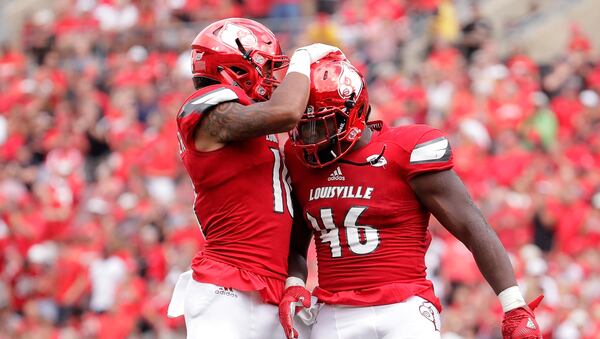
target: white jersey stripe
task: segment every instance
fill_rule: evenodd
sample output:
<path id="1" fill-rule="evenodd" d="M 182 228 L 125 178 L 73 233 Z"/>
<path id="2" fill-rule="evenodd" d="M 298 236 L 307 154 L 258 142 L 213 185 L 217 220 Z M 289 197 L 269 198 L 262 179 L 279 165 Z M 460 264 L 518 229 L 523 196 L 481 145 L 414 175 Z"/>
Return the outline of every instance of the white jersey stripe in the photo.
<path id="1" fill-rule="evenodd" d="M 411 153 L 410 160 L 411 163 L 425 161 L 429 161 L 442 159 L 447 152 L 449 145 L 449 141 L 445 138 L 440 138 L 433 142 L 419 147 L 419 145 L 416 146 Z"/>
<path id="2" fill-rule="evenodd" d="M 230 101 L 238 99 L 237 94 L 232 90 L 228 88 L 223 88 L 207 94 L 200 97 L 190 104 L 197 105 L 202 104 L 211 105 L 215 105 L 223 102 Z"/>

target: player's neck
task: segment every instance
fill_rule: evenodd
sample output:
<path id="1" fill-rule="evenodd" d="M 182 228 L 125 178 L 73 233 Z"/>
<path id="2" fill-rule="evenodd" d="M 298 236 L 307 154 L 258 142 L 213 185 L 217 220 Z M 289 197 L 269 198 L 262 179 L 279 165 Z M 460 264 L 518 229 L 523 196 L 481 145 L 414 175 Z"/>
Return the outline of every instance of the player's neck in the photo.
<path id="1" fill-rule="evenodd" d="M 361 136 L 354 146 L 352 152 L 356 151 L 364 147 L 370 143 L 372 136 L 373 132 L 371 128 L 367 125 L 363 131 Z"/>

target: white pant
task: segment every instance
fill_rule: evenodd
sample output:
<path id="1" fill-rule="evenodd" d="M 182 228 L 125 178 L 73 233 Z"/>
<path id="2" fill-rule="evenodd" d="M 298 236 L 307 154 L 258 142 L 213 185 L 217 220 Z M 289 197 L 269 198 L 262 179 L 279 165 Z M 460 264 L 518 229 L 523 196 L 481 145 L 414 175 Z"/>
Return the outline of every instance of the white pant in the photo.
<path id="1" fill-rule="evenodd" d="M 190 270 L 181 275 L 174 290 L 168 312 L 169 318 L 184 315 L 188 339 L 286 339 L 278 318 L 278 307 L 263 302 L 258 292 L 254 291 L 248 292 L 222 287 L 207 283 L 201 283 L 194 280 Z M 301 334 L 300 339 L 307 339 L 308 335 L 305 328 L 298 329 Z"/>
<path id="2" fill-rule="evenodd" d="M 311 332 L 311 339 L 417 339 L 440 339 L 440 320 L 438 311 L 431 303 L 420 297 L 414 296 L 402 302 L 388 305 L 361 307 L 339 306 L 325 304 L 321 305 Z"/>

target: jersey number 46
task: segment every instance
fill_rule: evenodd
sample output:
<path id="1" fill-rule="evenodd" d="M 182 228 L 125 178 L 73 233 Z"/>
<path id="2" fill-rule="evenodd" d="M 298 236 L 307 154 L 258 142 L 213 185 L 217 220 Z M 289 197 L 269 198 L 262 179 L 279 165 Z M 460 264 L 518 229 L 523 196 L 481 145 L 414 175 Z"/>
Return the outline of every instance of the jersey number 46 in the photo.
<path id="1" fill-rule="evenodd" d="M 368 225 L 357 225 L 357 221 L 360 216 L 368 207 L 352 207 L 346 214 L 344 221 L 343 228 L 336 227 L 333 220 L 333 212 L 331 208 L 322 208 L 320 211 L 320 218 L 324 228 L 320 226 L 318 220 L 307 212 L 306 215 L 307 219 L 315 230 L 320 233 L 320 238 L 323 243 L 329 243 L 332 257 L 335 258 L 342 256 L 342 246 L 340 236 L 340 230 L 345 230 L 347 245 L 350 251 L 355 254 L 362 255 L 370 253 L 376 250 L 379 245 L 380 241 L 378 230 Z"/>

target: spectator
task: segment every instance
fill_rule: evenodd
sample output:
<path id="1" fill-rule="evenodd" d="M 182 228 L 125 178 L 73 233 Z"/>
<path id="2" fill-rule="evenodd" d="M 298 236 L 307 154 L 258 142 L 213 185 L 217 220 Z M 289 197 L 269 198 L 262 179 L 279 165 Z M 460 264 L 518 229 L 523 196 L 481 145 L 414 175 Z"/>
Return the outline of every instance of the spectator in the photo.
<path id="1" fill-rule="evenodd" d="M 110 310 L 115 306 L 118 288 L 126 276 L 126 265 L 124 261 L 114 253 L 114 249 L 109 247 L 105 247 L 101 257 L 93 261 L 90 265 L 90 269 L 89 273 L 91 282 L 91 292 L 90 309 L 99 313 L 105 312 Z"/>
<path id="2" fill-rule="evenodd" d="M 470 21 L 462 27 L 462 32 L 463 36 L 461 44 L 463 54 L 466 60 L 470 62 L 475 52 L 484 46 L 483 45 L 489 41 L 492 35 L 492 28 L 491 24 L 482 14 L 479 5 L 474 0 L 472 7 L 472 17 Z"/>

